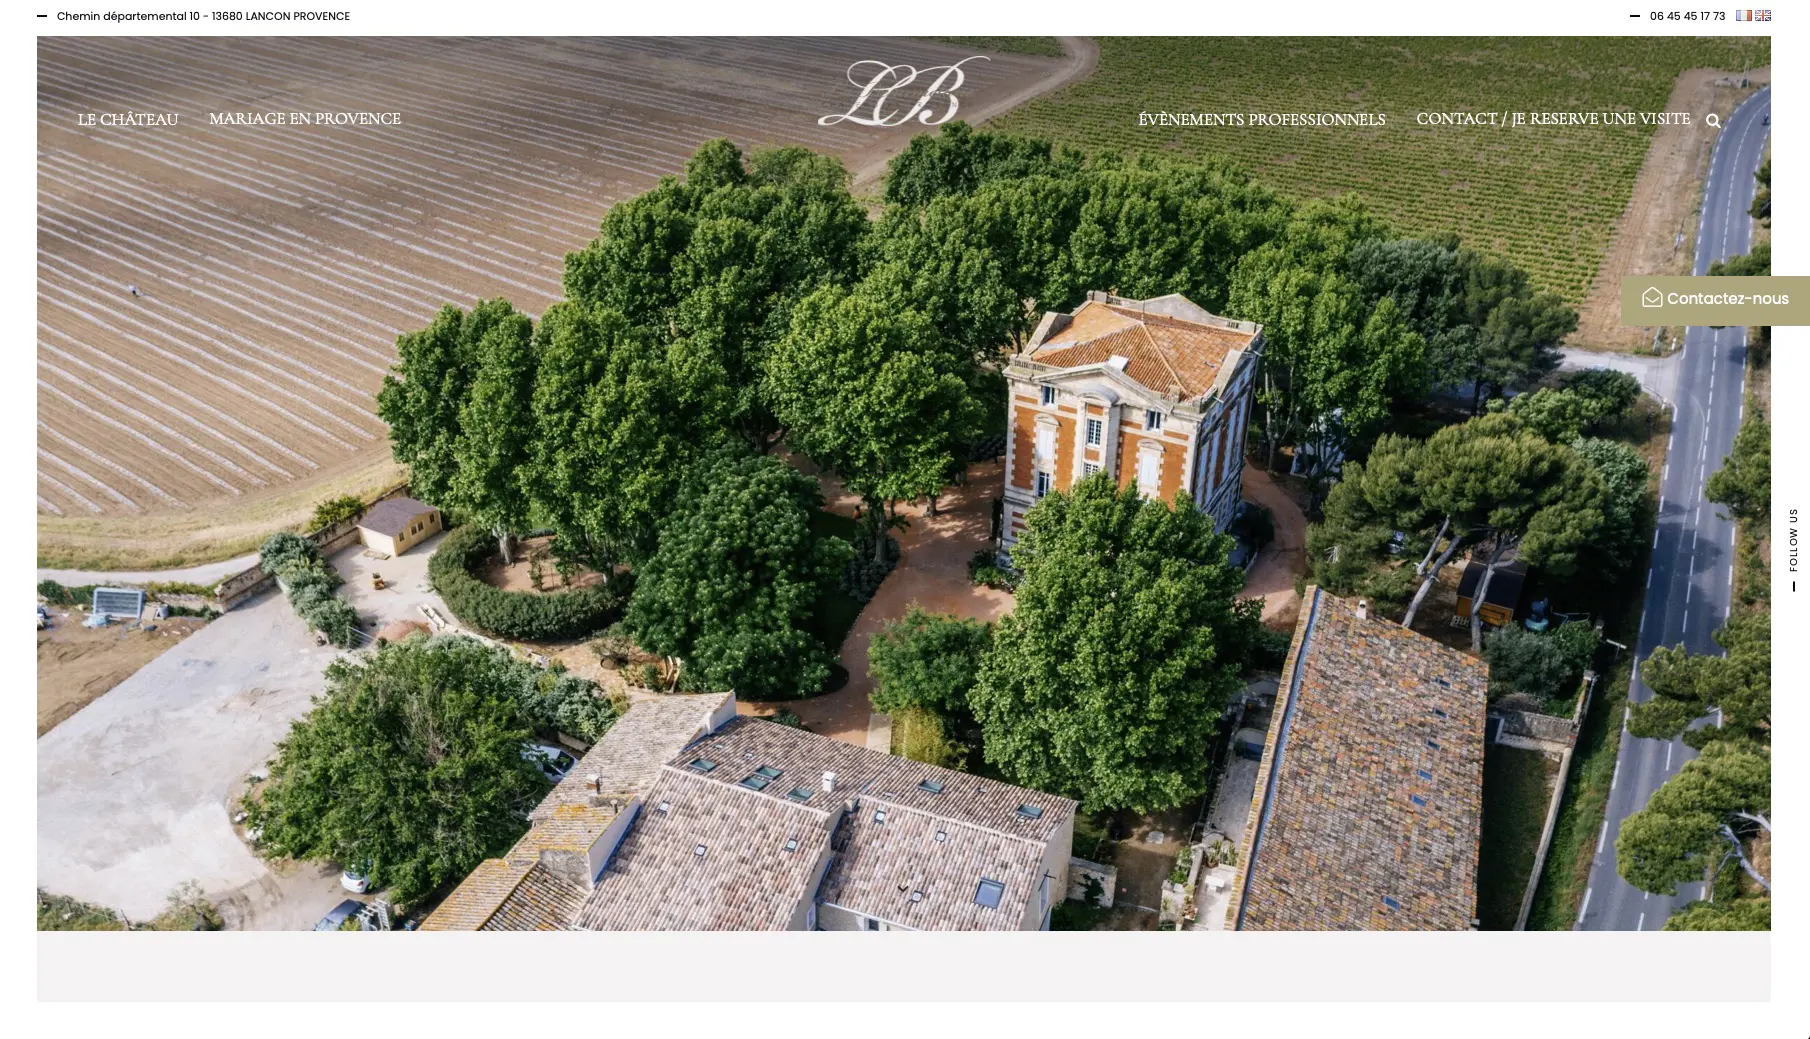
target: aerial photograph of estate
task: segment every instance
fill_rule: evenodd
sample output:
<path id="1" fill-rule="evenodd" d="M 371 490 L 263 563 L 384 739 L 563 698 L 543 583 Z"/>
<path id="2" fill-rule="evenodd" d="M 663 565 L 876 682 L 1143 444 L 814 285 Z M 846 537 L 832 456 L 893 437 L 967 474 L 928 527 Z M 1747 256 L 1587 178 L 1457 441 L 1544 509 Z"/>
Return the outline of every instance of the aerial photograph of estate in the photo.
<path id="1" fill-rule="evenodd" d="M 1721 23 L 1715 35 L 1517 37 L 601 37 L 44 35 L 36 39 L 36 882 L 39 931 L 393 931 L 396 953 L 448 931 L 1766 931 L 1771 929 L 1771 328 L 1697 324 L 1625 303 L 1624 281 L 1771 275 L 1771 38 Z M 1250 936 L 1177 936 L 1222 958 Z"/>

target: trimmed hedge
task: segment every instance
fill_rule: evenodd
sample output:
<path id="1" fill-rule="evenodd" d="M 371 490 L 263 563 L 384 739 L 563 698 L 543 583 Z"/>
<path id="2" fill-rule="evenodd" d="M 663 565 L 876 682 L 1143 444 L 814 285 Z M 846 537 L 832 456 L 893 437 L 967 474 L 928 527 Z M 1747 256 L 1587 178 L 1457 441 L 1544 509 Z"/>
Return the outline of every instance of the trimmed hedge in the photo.
<path id="1" fill-rule="evenodd" d="M 260 551 L 260 569 L 278 579 L 286 589 L 288 600 L 299 617 L 312 629 L 320 632 L 337 647 L 352 648 L 360 642 L 359 617 L 353 605 L 335 595 L 334 589 L 343 583 L 339 574 L 322 559 L 318 547 L 311 541 L 287 532 L 281 532 L 267 539 Z"/>
<path id="2" fill-rule="evenodd" d="M 493 587 L 471 573 L 497 550 L 495 540 L 483 529 L 467 526 L 449 532 L 428 563 L 431 584 L 457 619 L 489 635 L 530 641 L 579 638 L 599 632 L 618 619 L 627 596 L 616 588 L 592 587 L 544 594 L 507 591 Z"/>

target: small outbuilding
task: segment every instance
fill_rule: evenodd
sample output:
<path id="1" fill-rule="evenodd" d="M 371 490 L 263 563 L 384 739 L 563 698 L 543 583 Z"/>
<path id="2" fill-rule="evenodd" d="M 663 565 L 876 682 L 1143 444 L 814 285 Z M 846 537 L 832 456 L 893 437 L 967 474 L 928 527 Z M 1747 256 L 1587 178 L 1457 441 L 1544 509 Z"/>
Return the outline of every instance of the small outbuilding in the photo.
<path id="1" fill-rule="evenodd" d="M 1499 565 L 1490 582 L 1485 601 L 1481 609 L 1484 624 L 1500 628 L 1513 622 L 1528 575 L 1526 564 L 1518 561 Z M 1454 623 L 1469 624 L 1475 594 L 1487 567 L 1483 562 L 1474 559 L 1467 563 L 1458 585 Z"/>
<path id="2" fill-rule="evenodd" d="M 357 523 L 362 543 L 369 549 L 395 557 L 442 529 L 442 517 L 438 509 L 410 497 L 392 497 L 379 502 L 372 506 Z"/>

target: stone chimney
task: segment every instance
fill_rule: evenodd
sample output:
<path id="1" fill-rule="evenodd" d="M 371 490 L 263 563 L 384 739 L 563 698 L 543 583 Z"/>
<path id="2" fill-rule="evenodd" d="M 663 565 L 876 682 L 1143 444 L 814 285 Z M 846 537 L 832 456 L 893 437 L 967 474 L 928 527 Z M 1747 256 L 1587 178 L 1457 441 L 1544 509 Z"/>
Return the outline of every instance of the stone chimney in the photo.
<path id="1" fill-rule="evenodd" d="M 822 778 L 822 788 L 824 792 L 833 794 L 835 789 L 836 778 L 836 773 L 832 771 L 824 771 Z"/>

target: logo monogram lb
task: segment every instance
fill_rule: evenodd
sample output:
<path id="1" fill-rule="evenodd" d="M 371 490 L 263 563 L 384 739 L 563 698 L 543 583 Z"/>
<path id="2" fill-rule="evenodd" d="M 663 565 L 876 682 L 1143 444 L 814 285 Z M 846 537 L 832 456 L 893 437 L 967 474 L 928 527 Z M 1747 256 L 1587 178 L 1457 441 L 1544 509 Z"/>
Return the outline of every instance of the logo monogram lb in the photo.
<path id="1" fill-rule="evenodd" d="M 848 67 L 848 81 L 861 91 L 847 112 L 823 116 L 818 121 L 820 125 L 829 126 L 846 121 L 866 126 L 893 127 L 901 125 L 914 118 L 923 125 L 936 126 L 953 118 L 960 107 L 955 93 L 966 81 L 962 65 L 974 60 L 991 60 L 978 54 L 949 65 L 920 69 L 908 64 L 891 65 L 875 60 L 859 61 Z M 920 83 L 924 84 L 910 107 L 886 107 L 895 92 Z M 947 98 L 947 107 L 938 114 L 936 102 L 937 98 Z M 908 92 L 906 98 L 915 96 Z"/>

